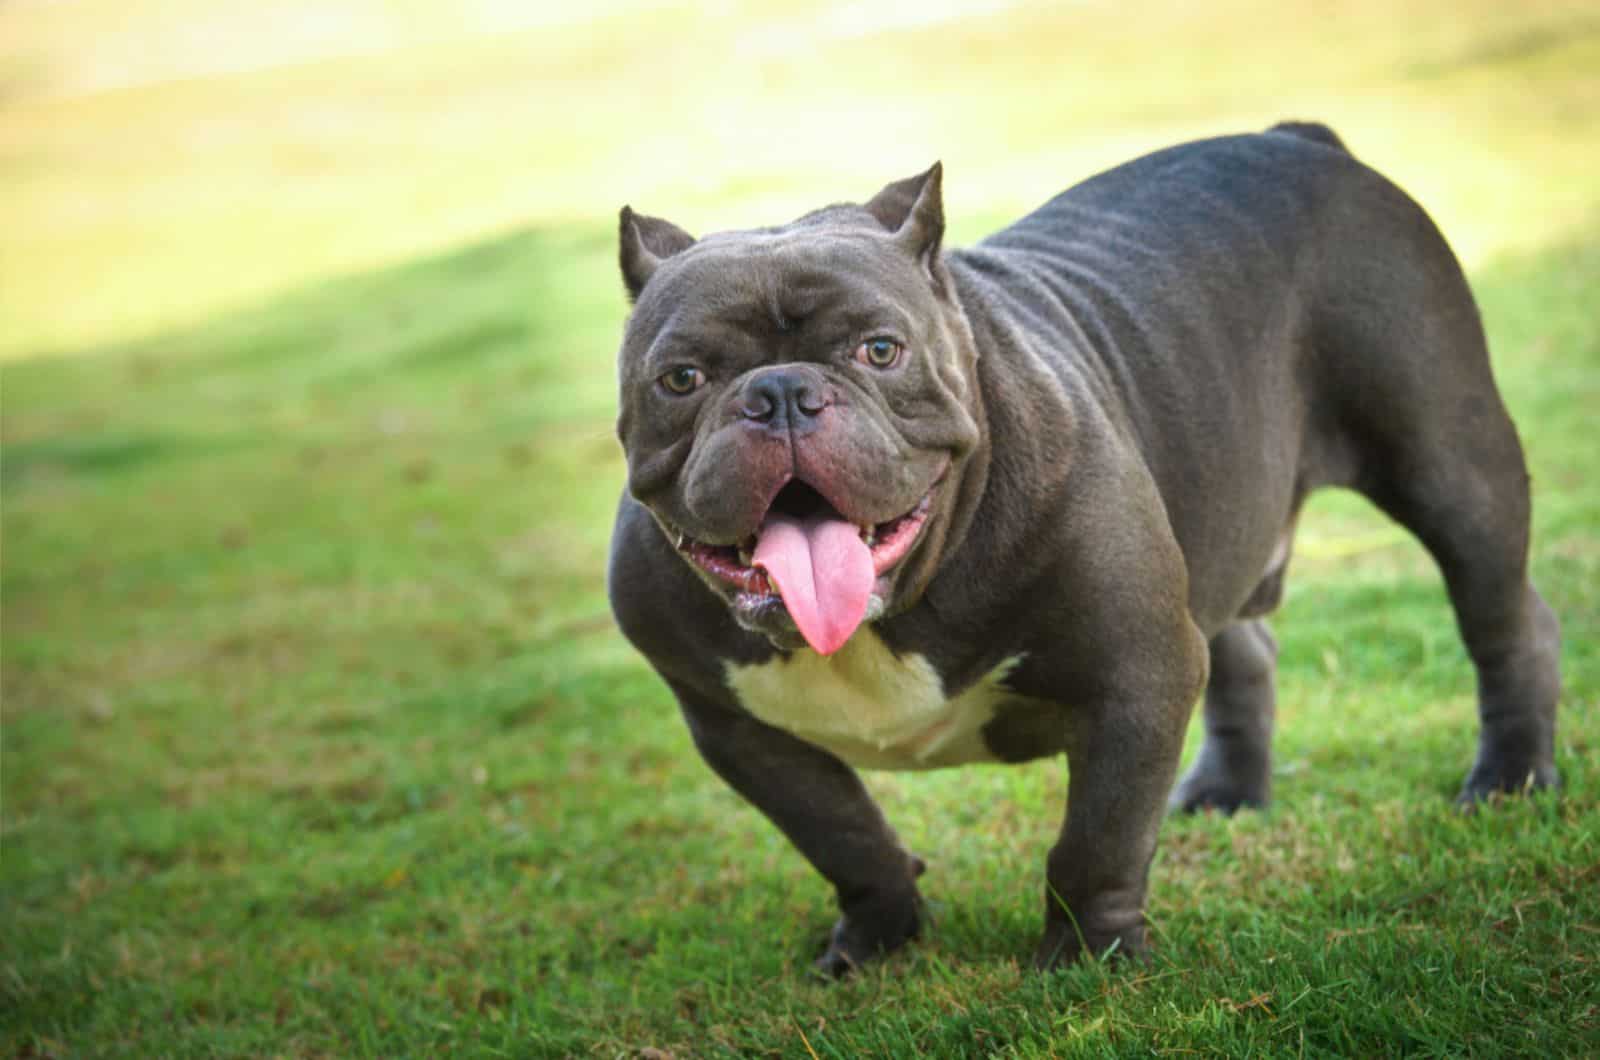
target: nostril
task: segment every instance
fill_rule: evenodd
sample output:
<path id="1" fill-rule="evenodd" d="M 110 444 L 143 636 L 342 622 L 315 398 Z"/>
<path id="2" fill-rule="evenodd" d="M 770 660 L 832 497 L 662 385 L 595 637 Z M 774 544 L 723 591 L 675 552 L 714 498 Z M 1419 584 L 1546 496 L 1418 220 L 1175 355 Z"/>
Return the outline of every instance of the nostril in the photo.
<path id="1" fill-rule="evenodd" d="M 820 413 L 827 406 L 827 402 L 820 393 L 809 386 L 805 386 L 798 389 L 794 399 L 797 407 L 805 415 L 814 416 Z"/>
<path id="2" fill-rule="evenodd" d="M 747 393 L 742 396 L 739 409 L 740 413 L 744 418 L 759 422 L 766 422 L 773 417 L 776 406 L 770 394 L 762 390 L 754 393 Z"/>

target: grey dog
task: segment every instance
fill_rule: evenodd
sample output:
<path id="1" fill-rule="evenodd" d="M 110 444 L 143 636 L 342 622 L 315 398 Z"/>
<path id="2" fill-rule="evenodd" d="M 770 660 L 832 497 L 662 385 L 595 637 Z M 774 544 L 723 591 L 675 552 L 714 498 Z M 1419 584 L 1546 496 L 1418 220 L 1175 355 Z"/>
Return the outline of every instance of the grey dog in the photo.
<path id="1" fill-rule="evenodd" d="M 1299 509 L 1311 490 L 1338 485 L 1361 492 L 1417 536 L 1438 562 L 1478 678 L 1480 739 L 1460 800 L 1554 784 L 1559 624 L 1528 580 L 1529 488 L 1521 445 L 1494 384 L 1478 312 L 1457 260 L 1423 210 L 1320 125 L 1288 122 L 1264 133 L 1181 144 L 1092 177 L 970 249 L 944 250 L 940 167 L 888 186 L 863 205 L 831 205 L 779 227 L 692 237 L 669 222 L 622 210 L 620 264 L 633 305 L 620 350 L 620 433 L 629 472 L 614 531 L 608 585 L 619 625 L 672 689 L 705 761 L 779 827 L 836 890 L 841 915 L 818 967 L 838 975 L 918 934 L 922 862 L 900 845 L 853 768 L 915 769 L 1066 754 L 1070 772 L 1066 821 L 1046 863 L 1045 927 L 1034 960 L 1047 968 L 1086 951 L 1141 951 L 1148 872 L 1165 808 L 1234 810 L 1268 801 L 1276 646 L 1262 618 L 1279 603 Z M 1185 727 L 1203 693 L 1205 740 L 1195 766 L 1173 788 Z"/>

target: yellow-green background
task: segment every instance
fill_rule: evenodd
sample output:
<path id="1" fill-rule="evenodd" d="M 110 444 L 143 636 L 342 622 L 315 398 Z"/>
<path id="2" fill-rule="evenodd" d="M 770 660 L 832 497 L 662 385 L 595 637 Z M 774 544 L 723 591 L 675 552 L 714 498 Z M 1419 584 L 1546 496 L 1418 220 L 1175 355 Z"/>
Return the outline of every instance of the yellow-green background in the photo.
<path id="1" fill-rule="evenodd" d="M 1071 179 L 1158 144 L 1301 116 L 1326 120 L 1430 207 L 1470 265 L 1497 251 L 1541 246 L 1589 220 L 1595 205 L 1600 9 L 1593 2 L 1368 0 L 1333 3 L 1105 3 L 519 3 L 514 0 L 214 3 L 202 0 L 14 0 L 0 9 L 0 218 L 6 354 L 61 349 L 195 321 L 275 292 L 526 224 L 611 217 L 624 201 L 670 213 L 694 229 L 764 223 L 830 199 L 863 196 L 889 178 L 945 160 L 952 217 L 1007 216 L 1035 205 Z"/>

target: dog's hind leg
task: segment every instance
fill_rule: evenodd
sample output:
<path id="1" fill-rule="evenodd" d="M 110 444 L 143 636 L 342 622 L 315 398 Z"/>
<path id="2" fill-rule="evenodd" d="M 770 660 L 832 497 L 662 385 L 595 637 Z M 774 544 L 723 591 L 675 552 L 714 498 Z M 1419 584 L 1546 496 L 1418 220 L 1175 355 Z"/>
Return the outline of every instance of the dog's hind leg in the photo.
<path id="1" fill-rule="evenodd" d="M 1528 579 L 1529 504 L 1528 480 L 1516 434 L 1492 390 L 1478 416 L 1439 444 L 1403 454 L 1389 472 L 1376 477 L 1365 492 L 1423 541 L 1442 571 L 1465 645 L 1476 668 L 1481 729 L 1476 760 L 1458 799 L 1468 805 L 1496 793 L 1554 785 L 1558 780 L 1553 758 L 1556 710 L 1559 693 L 1559 623 Z"/>
<path id="2" fill-rule="evenodd" d="M 1204 742 L 1195 763 L 1176 786 L 1168 803 L 1171 810 L 1189 812 L 1213 808 L 1230 814 L 1242 807 L 1264 807 L 1269 800 L 1271 772 L 1270 746 L 1275 714 L 1275 680 L 1277 644 L 1263 619 L 1237 621 L 1221 631 L 1209 642 L 1210 670 L 1204 698 Z"/>
<path id="3" fill-rule="evenodd" d="M 1477 671 L 1481 728 L 1477 758 L 1459 797 L 1469 804 L 1493 794 L 1556 784 L 1553 748 L 1559 685 L 1559 628 L 1557 619 L 1527 579 L 1530 508 L 1529 480 L 1519 439 L 1495 386 L 1479 316 L 1458 264 L 1430 222 L 1401 193 L 1389 187 L 1378 196 L 1381 211 L 1365 242 L 1365 268 L 1344 267 L 1320 322 L 1318 340 L 1328 393 L 1337 394 L 1340 446 L 1353 457 L 1350 483 L 1417 536 L 1431 553 L 1443 574 L 1463 640 Z"/>

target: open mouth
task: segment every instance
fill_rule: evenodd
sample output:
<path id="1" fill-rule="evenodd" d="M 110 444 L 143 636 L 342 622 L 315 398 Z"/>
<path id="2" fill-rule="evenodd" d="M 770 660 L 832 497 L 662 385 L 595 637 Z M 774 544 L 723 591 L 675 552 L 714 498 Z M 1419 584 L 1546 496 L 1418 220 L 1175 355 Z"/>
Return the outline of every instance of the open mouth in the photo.
<path id="1" fill-rule="evenodd" d="M 837 650 L 865 618 L 879 580 L 909 553 L 932 509 L 932 489 L 907 512 L 883 523 L 863 524 L 849 522 L 813 487 L 797 478 L 787 483 L 774 498 L 757 532 L 736 545 L 712 545 L 677 532 L 675 546 L 698 568 L 738 590 L 734 608 L 747 617 L 787 615 L 807 643 L 825 655 Z"/>
<path id="2" fill-rule="evenodd" d="M 679 550 L 703 570 L 743 591 L 762 596 L 779 595 L 766 569 L 754 560 L 759 537 L 754 533 L 738 545 L 720 546 L 705 544 L 679 531 L 675 542 Z M 871 552 L 873 574 L 882 576 L 906 555 L 925 521 L 931 506 L 931 490 L 908 513 L 883 523 L 856 525 L 858 536 Z M 816 490 L 800 480 L 791 480 L 774 500 L 768 511 L 804 520 L 827 511 L 842 519 Z"/>

